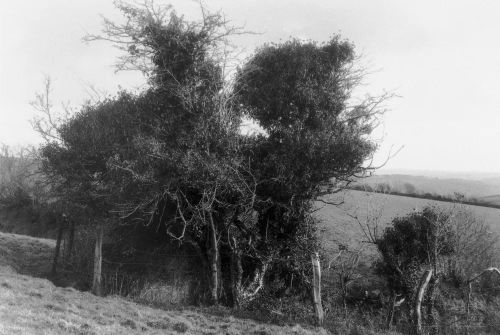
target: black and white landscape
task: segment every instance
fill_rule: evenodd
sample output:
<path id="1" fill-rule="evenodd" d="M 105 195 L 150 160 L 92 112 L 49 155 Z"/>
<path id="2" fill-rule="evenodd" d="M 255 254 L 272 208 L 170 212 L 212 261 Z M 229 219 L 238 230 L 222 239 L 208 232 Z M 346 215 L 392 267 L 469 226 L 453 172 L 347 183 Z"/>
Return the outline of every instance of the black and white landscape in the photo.
<path id="1" fill-rule="evenodd" d="M 497 153 L 500 140 L 498 37 L 500 2 L 463 0 L 444 3 L 429 1 L 288 1 L 82 0 L 0 1 L 0 334 L 500 334 L 500 157 Z"/>

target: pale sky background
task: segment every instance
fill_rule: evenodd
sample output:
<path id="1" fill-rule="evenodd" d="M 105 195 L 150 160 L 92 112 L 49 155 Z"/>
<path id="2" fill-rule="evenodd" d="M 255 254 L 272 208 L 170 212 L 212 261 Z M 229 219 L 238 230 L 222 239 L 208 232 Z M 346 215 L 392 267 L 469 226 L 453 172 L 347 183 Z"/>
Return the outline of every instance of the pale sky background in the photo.
<path id="1" fill-rule="evenodd" d="M 404 145 L 403 150 L 387 164 L 387 168 L 453 171 L 479 171 L 500 173 L 500 1 L 436 1 L 368 0 L 364 1 L 340 0 L 279 1 L 267 0 L 238 1 L 232 0 L 207 0 L 206 5 L 213 10 L 221 9 L 236 25 L 245 24 L 247 29 L 263 34 L 238 37 L 235 41 L 250 54 L 256 46 L 292 36 L 323 41 L 333 34 L 339 33 L 354 43 L 358 52 L 364 55 L 363 61 L 375 72 L 368 77 L 366 90 L 375 94 L 388 90 L 396 93 L 401 97 L 390 101 L 383 125 L 375 135 L 383 139 L 377 158 L 378 163 L 387 156 L 391 147 L 397 148 Z M 76 107 L 88 98 L 88 85 L 113 93 L 120 86 L 127 88 L 139 87 L 144 81 L 141 75 L 133 73 L 114 74 L 113 63 L 118 52 L 106 43 L 85 44 L 80 39 L 87 33 L 98 33 L 101 27 L 100 14 L 117 19 L 121 16 L 109 0 L 29 0 L 10 1 L 0 0 L 0 142 L 14 146 L 40 141 L 28 122 L 35 114 L 29 103 L 42 87 L 44 75 L 49 75 L 54 81 L 52 97 L 54 102 L 69 102 Z M 185 13 L 188 18 L 195 14 L 198 6 L 190 0 L 170 1 L 180 13 Z"/>

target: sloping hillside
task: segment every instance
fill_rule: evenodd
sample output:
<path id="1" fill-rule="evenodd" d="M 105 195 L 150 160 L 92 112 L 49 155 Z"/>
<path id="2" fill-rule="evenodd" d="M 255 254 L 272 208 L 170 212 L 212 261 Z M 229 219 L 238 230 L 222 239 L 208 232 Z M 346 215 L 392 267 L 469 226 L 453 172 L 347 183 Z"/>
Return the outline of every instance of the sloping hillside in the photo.
<path id="1" fill-rule="evenodd" d="M 23 235 L 10 234 L 6 233 L 0 233 L 0 268 L 2 272 L 6 272 L 24 274 L 38 277 L 48 272 L 50 268 L 50 260 L 52 256 L 55 245 L 55 240 L 36 238 Z"/>
<path id="2" fill-rule="evenodd" d="M 20 334 L 135 334 L 287 334 L 326 334 L 326 330 L 320 329 L 307 330 L 299 326 L 282 327 L 259 323 L 249 320 L 237 319 L 230 316 L 219 317 L 188 310 L 180 311 L 167 311 L 145 307 L 118 297 L 99 298 L 87 292 L 81 292 L 71 288 L 56 287 L 49 280 L 28 276 L 27 274 L 40 275 L 49 268 L 51 252 L 55 241 L 27 237 L 20 235 L 0 233 L 0 335 Z"/>
<path id="3" fill-rule="evenodd" d="M 321 233 L 322 239 L 326 246 L 333 251 L 337 250 L 339 244 L 347 244 L 352 246 L 356 245 L 367 250 L 373 249 L 373 246 L 362 242 L 366 240 L 359 225 L 352 216 L 357 216 L 363 223 L 368 219 L 378 218 L 379 226 L 379 234 L 396 216 L 403 216 L 414 210 L 420 210 L 428 205 L 449 208 L 453 206 L 453 203 L 432 200 L 351 190 L 348 190 L 345 194 L 326 197 L 325 200 L 337 202 L 343 201 L 343 205 L 337 206 L 327 205 L 317 202 L 318 209 L 315 214 L 317 218 L 321 220 Z M 500 209 L 468 205 L 463 205 L 474 213 L 478 219 L 482 220 L 491 227 L 491 231 L 500 235 Z M 373 226 L 373 222 L 369 225 Z"/>
<path id="4" fill-rule="evenodd" d="M 495 205 L 500 205 L 500 194 L 495 194 L 497 195 L 492 195 L 480 198 L 479 200 L 483 202 Z"/>

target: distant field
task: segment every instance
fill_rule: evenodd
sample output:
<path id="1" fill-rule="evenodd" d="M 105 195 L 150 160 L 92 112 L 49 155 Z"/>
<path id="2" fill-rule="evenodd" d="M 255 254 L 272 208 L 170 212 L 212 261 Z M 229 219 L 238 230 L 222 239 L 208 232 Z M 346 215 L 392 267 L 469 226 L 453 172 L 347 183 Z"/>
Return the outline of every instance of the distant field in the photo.
<path id="1" fill-rule="evenodd" d="M 495 194 L 497 195 L 492 195 L 483 197 L 478 200 L 483 201 L 487 203 L 498 205 L 500 205 L 500 194 Z"/>
<path id="2" fill-rule="evenodd" d="M 477 176 L 471 179 L 463 177 L 464 178 L 442 176 L 438 177 L 401 174 L 391 174 L 387 175 L 381 174 L 359 180 L 359 183 L 375 187 L 379 184 L 386 184 L 390 186 L 393 191 L 405 193 L 415 193 L 413 192 L 436 194 L 446 196 L 451 196 L 456 192 L 463 194 L 468 197 L 474 197 L 479 198 L 491 196 L 500 194 L 500 176 L 483 177 Z M 417 190 L 409 190 L 412 186 Z"/>
<path id="3" fill-rule="evenodd" d="M 327 200 L 339 201 L 342 197 L 345 203 L 339 206 L 327 205 L 317 202 L 318 209 L 315 216 L 322 220 L 321 227 L 321 236 L 327 248 L 333 251 L 337 249 L 339 243 L 354 246 L 363 246 L 369 250 L 370 246 L 363 242 L 365 239 L 360 228 L 358 223 L 347 214 L 357 216 L 363 221 L 372 214 L 380 213 L 380 218 L 381 228 L 390 223 L 394 217 L 405 215 L 415 209 L 419 210 L 428 205 L 434 205 L 450 208 L 453 204 L 448 202 L 444 202 L 400 196 L 349 190 L 342 196 L 331 196 Z M 500 234 L 500 209 L 466 205 L 466 207 L 471 209 L 476 215 L 490 225 L 491 230 Z"/>

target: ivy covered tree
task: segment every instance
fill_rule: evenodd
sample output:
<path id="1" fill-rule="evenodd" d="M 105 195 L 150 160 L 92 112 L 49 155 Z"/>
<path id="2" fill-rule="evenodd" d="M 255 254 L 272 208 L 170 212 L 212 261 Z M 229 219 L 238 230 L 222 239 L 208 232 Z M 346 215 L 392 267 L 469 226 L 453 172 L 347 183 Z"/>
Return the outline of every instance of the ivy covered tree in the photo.
<path id="1" fill-rule="evenodd" d="M 59 129 L 60 142 L 49 144 L 42 149 L 46 169 L 66 180 L 79 181 L 79 192 L 96 198 L 102 215 L 113 216 L 124 223 L 154 227 L 161 243 L 188 246 L 198 254 L 206 280 L 206 298 L 213 303 L 225 302 L 238 306 L 251 300 L 265 287 L 266 281 L 286 279 L 291 273 L 304 274 L 310 253 L 316 249 L 315 218 L 311 215 L 314 201 L 322 195 L 339 189 L 353 177 L 371 168 L 364 165 L 376 148 L 369 135 L 381 111 L 378 104 L 385 98 L 369 98 L 363 103 L 352 106 L 351 93 L 361 77 L 354 69 L 355 55 L 353 44 L 336 37 L 325 43 L 291 41 L 261 48 L 241 66 L 232 81 L 227 76 L 229 36 L 242 31 L 230 27 L 221 14 L 212 14 L 203 9 L 201 22 L 188 22 L 169 7 L 135 6 L 119 3 L 118 7 L 127 19 L 124 25 L 106 21 L 103 36 L 88 36 L 89 40 L 109 40 L 125 52 L 118 62 L 119 69 L 139 69 L 147 76 L 149 86 L 139 94 L 121 93 L 117 96 L 85 107 Z M 249 117 L 265 129 L 261 135 L 244 135 L 241 130 L 243 117 Z"/>
<path id="2" fill-rule="evenodd" d="M 253 174 L 259 182 L 256 192 L 259 199 L 266 199 L 265 206 L 258 207 L 260 231 L 273 231 L 275 238 L 265 242 L 277 249 L 282 258 L 292 256 L 289 267 L 304 269 L 314 245 L 302 245 L 300 251 L 292 249 L 298 244 L 290 244 L 288 239 L 296 237 L 310 241 L 314 240 L 315 219 L 311 214 L 314 202 L 324 195 L 340 189 L 356 175 L 361 175 L 371 168 L 364 165 L 377 148 L 368 137 L 379 114 L 378 103 L 383 100 L 369 99 L 359 105 L 350 106 L 351 92 L 360 79 L 360 73 L 353 70 L 356 57 L 353 45 L 337 36 L 322 44 L 293 40 L 279 44 L 271 44 L 260 48 L 238 72 L 235 89 L 240 106 L 246 114 L 263 128 L 264 134 L 253 139 L 252 148 L 249 153 Z"/>

